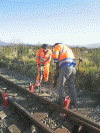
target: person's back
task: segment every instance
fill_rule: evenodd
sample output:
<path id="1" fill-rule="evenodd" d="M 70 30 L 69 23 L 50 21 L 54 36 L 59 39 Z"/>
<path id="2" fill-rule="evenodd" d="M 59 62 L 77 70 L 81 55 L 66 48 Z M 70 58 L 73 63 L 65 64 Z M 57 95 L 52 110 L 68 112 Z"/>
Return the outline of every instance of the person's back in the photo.
<path id="1" fill-rule="evenodd" d="M 71 49 L 66 46 L 63 44 L 56 43 L 54 46 L 53 52 L 52 55 L 52 59 L 53 57 L 55 64 L 56 62 L 56 66 L 59 66 L 60 71 L 59 76 L 58 95 L 59 93 L 58 103 L 62 106 L 63 106 L 64 90 L 64 88 L 66 80 L 67 80 L 70 91 L 71 100 L 71 104 L 75 106 L 77 105 L 77 98 L 76 89 L 74 83 L 76 71 L 75 68 L 76 63 L 75 62 L 74 55 Z"/>
<path id="2" fill-rule="evenodd" d="M 74 55 L 71 49 L 65 45 L 63 44 L 57 44 L 59 45 L 55 45 L 53 52 L 52 57 L 54 60 L 56 64 L 58 62 L 59 64 L 59 68 L 62 68 L 64 66 L 74 66 L 75 68 L 76 63 L 75 62 Z"/>

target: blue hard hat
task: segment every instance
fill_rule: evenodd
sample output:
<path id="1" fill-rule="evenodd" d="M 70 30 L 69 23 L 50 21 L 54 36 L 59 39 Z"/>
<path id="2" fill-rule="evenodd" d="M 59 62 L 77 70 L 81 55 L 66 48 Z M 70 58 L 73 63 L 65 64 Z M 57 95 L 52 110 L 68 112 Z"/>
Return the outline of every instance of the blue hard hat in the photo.
<path id="1" fill-rule="evenodd" d="M 59 44 L 63 44 L 61 41 Z"/>
<path id="2" fill-rule="evenodd" d="M 53 46 L 53 47 L 60 44 L 64 44 L 61 42 L 57 43 L 56 42 Z"/>

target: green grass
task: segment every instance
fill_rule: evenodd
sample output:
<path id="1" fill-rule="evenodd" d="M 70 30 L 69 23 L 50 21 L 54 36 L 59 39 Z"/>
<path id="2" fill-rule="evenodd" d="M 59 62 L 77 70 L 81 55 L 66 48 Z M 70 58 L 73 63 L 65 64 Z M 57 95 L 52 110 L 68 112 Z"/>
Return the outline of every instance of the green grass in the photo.
<path id="1" fill-rule="evenodd" d="M 77 59 L 76 64 L 76 68 L 77 72 L 75 82 L 77 90 L 78 89 L 87 89 L 91 91 L 100 91 L 100 49 L 95 49 L 79 48 L 77 47 L 72 49 L 76 59 L 81 58 L 82 60 L 81 64 L 80 62 L 80 67 L 78 72 L 78 65 L 79 61 Z M 37 65 L 35 61 L 36 51 L 42 46 L 24 46 L 21 44 L 17 45 L 14 45 L 10 47 L 4 47 L 4 46 L 0 48 L 0 63 L 2 67 L 6 67 L 6 68 L 20 73 L 25 74 L 30 77 L 35 78 L 36 78 L 37 74 Z M 54 65 L 53 60 L 51 60 L 50 65 L 50 76 L 49 80 L 52 82 L 54 77 L 55 63 Z"/>

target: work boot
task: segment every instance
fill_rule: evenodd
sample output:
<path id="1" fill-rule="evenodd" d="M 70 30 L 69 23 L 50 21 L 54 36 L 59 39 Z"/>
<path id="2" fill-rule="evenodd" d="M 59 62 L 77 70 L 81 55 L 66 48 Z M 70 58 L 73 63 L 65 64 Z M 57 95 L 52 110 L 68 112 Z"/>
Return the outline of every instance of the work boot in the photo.
<path id="1" fill-rule="evenodd" d="M 77 104 L 74 102 L 70 102 L 70 106 L 75 106 L 76 108 Z"/>
<path id="2" fill-rule="evenodd" d="M 61 99 L 59 99 L 55 101 L 56 104 L 62 107 L 63 107 L 63 100 Z"/>
<path id="3" fill-rule="evenodd" d="M 73 109 L 77 110 L 78 109 L 78 105 L 72 102 L 70 102 L 69 107 L 69 109 L 75 110 Z"/>
<path id="4" fill-rule="evenodd" d="M 40 90 L 39 89 L 38 90 L 39 86 L 35 86 L 34 88 L 34 92 L 36 93 Z"/>

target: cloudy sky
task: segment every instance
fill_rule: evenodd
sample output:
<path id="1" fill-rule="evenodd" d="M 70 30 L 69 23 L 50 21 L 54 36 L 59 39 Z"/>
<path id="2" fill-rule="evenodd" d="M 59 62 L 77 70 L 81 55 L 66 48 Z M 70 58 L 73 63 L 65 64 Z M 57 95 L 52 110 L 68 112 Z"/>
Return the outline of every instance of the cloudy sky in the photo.
<path id="1" fill-rule="evenodd" d="M 61 42 L 70 45 L 83 45 L 96 43 L 100 43 L 100 0 L 15 0 L 0 0 L 0 39 L 1 41 L 17 43 L 27 43 L 31 44 L 44 43 L 53 44 L 57 42 Z"/>

